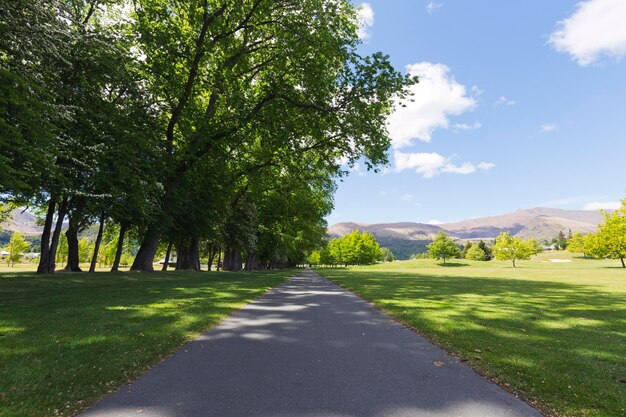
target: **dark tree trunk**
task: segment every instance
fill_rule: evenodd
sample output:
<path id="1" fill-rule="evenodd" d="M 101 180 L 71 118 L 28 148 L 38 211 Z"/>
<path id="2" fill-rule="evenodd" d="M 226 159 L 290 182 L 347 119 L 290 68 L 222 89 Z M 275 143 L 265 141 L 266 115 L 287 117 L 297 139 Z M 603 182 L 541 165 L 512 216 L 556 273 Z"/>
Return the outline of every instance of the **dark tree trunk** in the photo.
<path id="1" fill-rule="evenodd" d="M 515 260 L 512 260 L 513 267 L 516 268 L 516 265 Z"/>
<path id="2" fill-rule="evenodd" d="M 241 252 L 239 248 L 235 246 L 227 246 L 224 251 L 224 255 L 223 270 L 226 271 L 240 271 L 242 268 L 242 263 Z"/>
<path id="3" fill-rule="evenodd" d="M 149 231 L 144 238 L 131 268 L 131 271 L 140 271 L 151 272 L 154 270 L 153 265 L 154 259 L 160 238 L 159 234 L 155 232 Z"/>
<path id="4" fill-rule="evenodd" d="M 623 268 L 626 268 L 626 264 L 624 258 L 622 257 L 621 256 L 620 260 Z"/>
<path id="5" fill-rule="evenodd" d="M 103 212 L 100 217 L 100 223 L 98 232 L 95 243 L 94 252 L 91 261 L 89 272 L 95 272 L 99 250 L 102 238 L 103 231 L 105 219 L 105 215 Z"/>
<path id="6" fill-rule="evenodd" d="M 78 226 L 77 222 L 74 218 L 70 218 L 69 224 L 68 228 L 65 233 L 67 238 L 68 248 L 68 253 L 67 264 L 63 271 L 70 272 L 82 272 L 82 271 L 79 265 L 80 261 L 79 251 L 78 236 Z"/>
<path id="7" fill-rule="evenodd" d="M 51 196 L 48 206 L 43 230 L 41 238 L 41 243 L 40 258 L 38 267 L 37 272 L 39 274 L 44 274 L 48 272 L 49 257 L 50 251 L 50 237 L 52 226 L 53 219 L 55 211 L 56 202 L 56 198 L 53 196 Z"/>
<path id="8" fill-rule="evenodd" d="M 218 258 L 216 268 L 217 272 L 219 272 L 221 268 L 222 264 L 222 253 L 221 248 L 222 247 L 218 248 Z"/>
<path id="9" fill-rule="evenodd" d="M 120 231 L 119 233 L 117 245 L 115 257 L 111 270 L 111 272 L 118 272 L 119 268 L 121 257 L 123 251 L 124 239 L 127 227 L 123 222 L 120 226 Z"/>
<path id="10" fill-rule="evenodd" d="M 173 243 L 171 240 L 168 244 L 168 245 L 165 256 L 164 261 L 162 268 L 162 271 L 167 271 L 169 264 L 171 254 L 171 250 L 173 245 Z"/>
<path id="11" fill-rule="evenodd" d="M 195 271 L 201 271 L 200 265 L 199 246 L 199 238 L 195 237 L 191 239 L 188 255 L 189 259 L 190 268 Z"/>
<path id="12" fill-rule="evenodd" d="M 63 222 L 65 217 L 67 213 L 68 203 L 68 197 L 64 196 L 59 207 L 56 224 L 55 227 L 50 244 L 48 263 L 47 273 L 54 273 L 56 266 L 56 253 Z"/>
<path id="13" fill-rule="evenodd" d="M 258 261 L 258 257 L 257 256 L 254 252 L 250 251 L 246 259 L 245 270 L 250 271 L 259 269 Z"/>
<path id="14" fill-rule="evenodd" d="M 199 251 L 199 238 L 192 238 L 190 239 L 183 239 L 176 245 L 177 251 L 177 259 L 176 270 L 191 270 L 198 271 L 200 270 Z"/>
<path id="15" fill-rule="evenodd" d="M 215 249 L 211 249 L 207 257 L 208 261 L 207 271 L 211 273 L 213 261 L 215 260 L 216 252 L 216 250 Z"/>

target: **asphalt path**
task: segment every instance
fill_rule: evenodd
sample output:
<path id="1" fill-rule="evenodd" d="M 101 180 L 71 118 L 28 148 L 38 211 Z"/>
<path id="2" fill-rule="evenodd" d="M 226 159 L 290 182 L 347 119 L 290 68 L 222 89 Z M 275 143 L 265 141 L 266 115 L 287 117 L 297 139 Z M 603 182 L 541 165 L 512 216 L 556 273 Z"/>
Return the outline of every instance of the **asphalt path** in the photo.
<path id="1" fill-rule="evenodd" d="M 540 412 L 476 373 L 468 366 L 368 304 L 358 297 L 308 270 L 287 281 L 237 312 L 197 339 L 183 346 L 179 351 L 144 374 L 136 381 L 97 403 L 80 416 L 85 417 L 236 417 L 251 416 L 274 417 L 522 417 L 541 417 Z"/>

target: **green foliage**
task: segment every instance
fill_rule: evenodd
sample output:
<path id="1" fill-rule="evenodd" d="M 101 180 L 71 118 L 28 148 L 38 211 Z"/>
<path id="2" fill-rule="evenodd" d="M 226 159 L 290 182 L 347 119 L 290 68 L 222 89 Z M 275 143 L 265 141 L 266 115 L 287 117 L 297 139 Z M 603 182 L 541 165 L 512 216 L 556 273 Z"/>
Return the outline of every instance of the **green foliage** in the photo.
<path id="1" fill-rule="evenodd" d="M 465 254 L 464 258 L 470 260 L 484 261 L 485 259 L 485 252 L 477 245 L 472 245 L 472 246 L 468 248 L 465 252 Z"/>
<path id="2" fill-rule="evenodd" d="M 458 257 L 462 254 L 459 247 L 451 238 L 449 238 L 443 230 L 440 230 L 433 240 L 433 242 L 427 246 L 428 252 L 429 257 L 435 259 L 442 259 L 445 266 L 447 259 Z"/>
<path id="3" fill-rule="evenodd" d="M 626 268 L 626 199 L 623 199 L 621 208 L 612 212 L 603 212 L 604 222 L 598 226 L 598 232 L 587 239 L 586 243 L 589 251 L 594 257 L 599 258 L 618 259 L 621 261 L 622 267 Z"/>
<path id="4" fill-rule="evenodd" d="M 380 260 L 383 255 L 383 251 L 373 235 L 368 232 L 361 233 L 358 229 L 340 238 L 333 239 L 329 242 L 327 247 L 320 255 L 320 260 L 322 264 L 333 265 L 363 265 L 372 264 Z"/>
<path id="5" fill-rule="evenodd" d="M 60 237 L 59 235 L 59 240 L 57 248 L 56 257 L 56 262 L 62 264 L 66 262 L 67 262 L 68 256 L 68 242 L 65 233 L 61 233 Z"/>
<path id="6" fill-rule="evenodd" d="M 91 261 L 93 254 L 94 245 L 87 239 L 83 237 L 79 239 L 78 244 L 79 261 L 82 263 L 86 263 Z"/>
<path id="7" fill-rule="evenodd" d="M 381 248 L 381 259 L 379 259 L 383 262 L 394 262 L 392 261 L 398 260 L 397 259 L 393 253 L 389 248 L 385 247 Z"/>
<path id="8" fill-rule="evenodd" d="M 567 250 L 572 253 L 583 253 L 585 258 L 589 252 L 588 244 L 587 240 L 586 235 L 580 232 L 574 232 L 568 240 L 567 246 Z"/>
<path id="9" fill-rule="evenodd" d="M 493 254 L 497 260 L 511 260 L 513 267 L 516 267 L 516 260 L 528 260 L 530 257 L 538 252 L 538 246 L 536 241 L 532 240 L 523 240 L 516 237 L 512 237 L 508 232 L 502 232 L 496 239 L 493 248 Z"/>
<path id="10" fill-rule="evenodd" d="M 9 242 L 5 249 L 9 254 L 7 257 L 7 266 L 13 266 L 15 263 L 20 261 L 23 252 L 27 251 L 29 249 L 30 245 L 24 238 L 22 234 L 16 232 L 12 234 Z"/>

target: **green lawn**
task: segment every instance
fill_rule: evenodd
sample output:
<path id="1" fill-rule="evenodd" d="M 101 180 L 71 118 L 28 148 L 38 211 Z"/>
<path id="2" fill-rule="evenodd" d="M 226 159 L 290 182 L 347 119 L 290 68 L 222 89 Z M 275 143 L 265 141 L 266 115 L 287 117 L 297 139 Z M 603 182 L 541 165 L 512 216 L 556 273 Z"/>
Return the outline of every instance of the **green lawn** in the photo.
<path id="1" fill-rule="evenodd" d="M 291 275 L 293 270 L 247 273 L 197 273 L 191 272 L 59 274 L 43 277 L 26 272 L 0 273 L 0 417 L 14 417 L 72 415 L 112 390 L 131 380 L 172 352 L 183 343 L 193 338 L 251 300 Z"/>
<path id="2" fill-rule="evenodd" d="M 450 352 L 466 360 L 481 373 L 536 405 L 548 415 L 626 417 L 626 271 L 619 267 L 619 261 L 598 261 L 575 258 L 569 263 L 551 263 L 550 258 L 572 258 L 566 252 L 541 254 L 530 261 L 521 261 L 517 269 L 513 269 L 510 263 L 458 261 L 445 268 L 430 260 L 419 260 L 345 269 L 322 269 L 318 272 L 369 300 L 386 312 L 425 335 Z"/>

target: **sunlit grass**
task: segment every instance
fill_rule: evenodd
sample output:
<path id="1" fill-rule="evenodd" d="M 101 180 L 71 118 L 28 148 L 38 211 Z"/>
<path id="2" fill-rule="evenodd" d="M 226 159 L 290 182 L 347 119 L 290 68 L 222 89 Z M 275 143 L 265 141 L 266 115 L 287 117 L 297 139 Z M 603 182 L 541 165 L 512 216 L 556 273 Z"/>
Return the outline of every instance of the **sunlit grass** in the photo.
<path id="1" fill-rule="evenodd" d="M 44 277 L 22 272 L 0 273 L 0 417 L 14 417 L 72 415 L 108 392 L 131 380 L 172 352 L 183 343 L 193 338 L 251 300 L 288 277 L 292 271 L 264 271 L 251 273 L 196 273 L 192 272 L 89 274 L 60 273 Z"/>
<path id="2" fill-rule="evenodd" d="M 564 416 L 626 416 L 626 272 L 614 261 L 600 261 L 575 258 L 563 251 L 540 254 L 532 260 L 519 262 L 516 270 L 507 262 L 476 262 L 460 260 L 449 267 L 443 267 L 433 260 L 417 260 L 346 269 L 328 269 L 317 271 L 339 284 L 356 292 L 382 309 L 468 362 L 483 374 L 537 405 L 548 414 Z M 551 263 L 548 259 L 570 259 L 570 263 Z"/>

